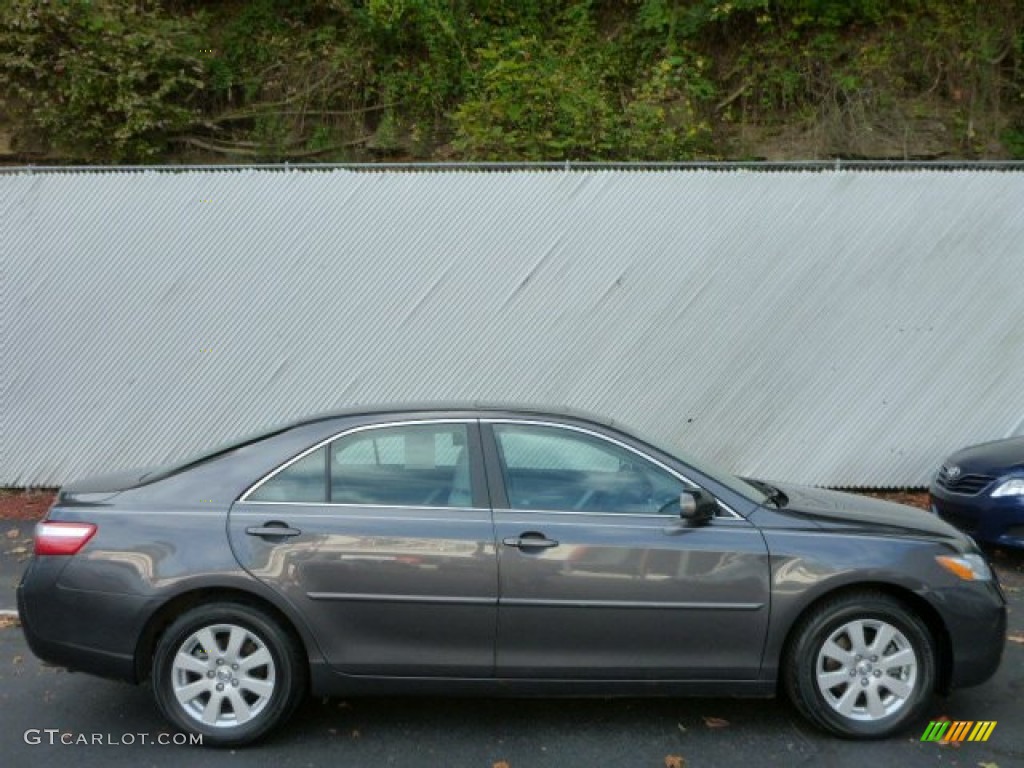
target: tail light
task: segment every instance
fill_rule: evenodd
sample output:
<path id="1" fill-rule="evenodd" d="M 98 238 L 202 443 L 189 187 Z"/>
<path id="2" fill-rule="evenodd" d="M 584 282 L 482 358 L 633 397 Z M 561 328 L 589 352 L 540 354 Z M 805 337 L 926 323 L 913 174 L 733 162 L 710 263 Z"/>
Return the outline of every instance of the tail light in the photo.
<path id="1" fill-rule="evenodd" d="M 90 540 L 97 530 L 97 525 L 89 523 L 61 522 L 44 522 L 37 523 L 35 531 L 34 554 L 39 555 L 75 555 Z"/>

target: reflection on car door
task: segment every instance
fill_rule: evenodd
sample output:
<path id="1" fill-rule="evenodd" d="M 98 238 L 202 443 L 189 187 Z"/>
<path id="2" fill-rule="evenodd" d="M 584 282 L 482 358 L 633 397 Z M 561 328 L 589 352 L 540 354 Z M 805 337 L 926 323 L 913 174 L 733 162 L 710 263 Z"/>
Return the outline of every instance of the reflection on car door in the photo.
<path id="1" fill-rule="evenodd" d="M 499 557 L 499 615 L 497 669 L 498 677 L 624 679 L 755 679 L 758 674 L 769 614 L 769 565 L 766 545 L 759 531 L 741 517 L 720 517 L 704 527 L 684 527 L 673 502 L 686 485 L 665 468 L 604 437 L 563 426 L 494 421 L 484 424 L 483 437 L 488 457 Z"/>
<path id="2" fill-rule="evenodd" d="M 497 592 L 496 551 L 480 456 L 479 430 L 476 421 L 437 421 L 365 428 L 342 435 L 290 464 L 245 495 L 230 511 L 231 543 L 241 564 L 258 578 L 282 592 L 306 616 L 330 664 L 345 673 L 365 675 L 458 676 L 485 677 L 493 675 Z"/>

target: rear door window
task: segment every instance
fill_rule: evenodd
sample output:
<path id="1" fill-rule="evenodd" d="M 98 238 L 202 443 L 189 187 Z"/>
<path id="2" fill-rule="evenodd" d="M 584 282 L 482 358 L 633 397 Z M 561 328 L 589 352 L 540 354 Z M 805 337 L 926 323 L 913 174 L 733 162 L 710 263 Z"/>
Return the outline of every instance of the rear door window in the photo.
<path id="1" fill-rule="evenodd" d="M 330 444 L 330 502 L 344 504 L 395 506 L 468 507 L 472 505 L 472 499 L 466 425 L 461 423 L 441 423 L 437 424 L 415 424 L 368 429 L 340 437 Z"/>

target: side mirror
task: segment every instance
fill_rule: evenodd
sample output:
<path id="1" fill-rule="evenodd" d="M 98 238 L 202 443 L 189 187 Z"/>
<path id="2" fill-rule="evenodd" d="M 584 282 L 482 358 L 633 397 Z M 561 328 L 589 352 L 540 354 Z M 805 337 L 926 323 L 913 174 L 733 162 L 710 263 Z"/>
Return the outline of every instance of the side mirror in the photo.
<path id="1" fill-rule="evenodd" d="M 680 516 L 689 526 L 699 526 L 707 524 L 715 517 L 718 507 L 715 497 L 702 488 L 683 491 L 680 496 Z"/>

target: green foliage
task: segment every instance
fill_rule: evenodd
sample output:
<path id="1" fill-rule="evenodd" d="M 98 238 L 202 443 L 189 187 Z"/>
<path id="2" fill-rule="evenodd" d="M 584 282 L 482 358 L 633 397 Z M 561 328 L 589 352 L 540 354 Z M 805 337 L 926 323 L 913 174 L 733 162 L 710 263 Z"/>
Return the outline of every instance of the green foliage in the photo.
<path id="1" fill-rule="evenodd" d="M 625 105 L 624 158 L 631 160 L 644 160 L 653 157 L 665 160 L 688 160 L 699 154 L 710 154 L 711 130 L 707 122 L 699 118 L 700 106 L 715 95 L 714 85 L 706 76 L 707 61 L 699 56 L 676 55 L 661 59 L 652 66 L 631 100 Z"/>
<path id="2" fill-rule="evenodd" d="M 1010 154 L 1015 159 L 1024 160 L 1024 128 L 1009 128 L 1003 134 L 1002 139 Z"/>
<path id="3" fill-rule="evenodd" d="M 466 158 L 482 160 L 555 160 L 690 159 L 709 130 L 697 117 L 697 103 L 710 97 L 715 89 L 700 71 L 706 61 L 692 54 L 663 57 L 647 63 L 639 78 L 634 70 L 630 80 L 622 82 L 622 71 L 645 64 L 602 44 L 589 14 L 577 7 L 562 15 L 553 26 L 559 30 L 557 37 L 522 36 L 491 44 L 476 52 L 479 62 L 474 85 L 452 117 L 456 135 L 454 145 Z"/>
<path id="4" fill-rule="evenodd" d="M 804 155 L 909 152 L 971 156 L 1022 156 L 1021 127 L 1024 123 L 1024 0 L 392 0 L 251 0 L 213 4 L 198 0 L 4 0 L 0 23 L 0 93 L 18 149 L 83 162 L 159 161 L 185 152 L 240 161 L 298 159 L 672 160 L 757 154 L 758 138 L 781 134 L 816 137 L 790 151 Z"/>
<path id="5" fill-rule="evenodd" d="M 607 156 L 614 140 L 614 113 L 594 55 L 583 55 L 578 42 L 560 40 L 558 45 L 549 45 L 535 37 L 519 37 L 503 43 L 495 43 L 478 51 L 480 75 L 472 94 L 463 102 L 453 117 L 456 134 L 456 147 L 471 159 L 492 160 L 536 160 L 598 158 Z"/>
<path id="6" fill-rule="evenodd" d="M 202 64 L 198 54 L 202 20 L 200 16 L 168 15 L 157 5 L 118 2 L 114 0 L 70 0 L 45 4 L 26 0 L 10 0 L 0 27 L 0 85 L 8 96 L 11 112 L 22 114 L 28 126 L 41 132 L 50 143 L 74 157 L 86 156 L 115 161 L 151 159 L 164 150 L 167 137 L 197 119 L 192 99 L 204 85 Z"/>
<path id="7" fill-rule="evenodd" d="M 382 129 L 378 137 L 380 146 L 392 149 L 400 147 L 406 134 L 415 142 L 420 142 L 444 116 L 448 106 L 460 96 L 467 71 L 465 40 L 474 34 L 472 18 L 457 11 L 454 6 L 467 5 L 436 0 L 368 0 L 360 19 L 363 33 L 374 51 L 378 66 L 373 86 L 382 102 L 389 105 L 382 116 Z"/>

